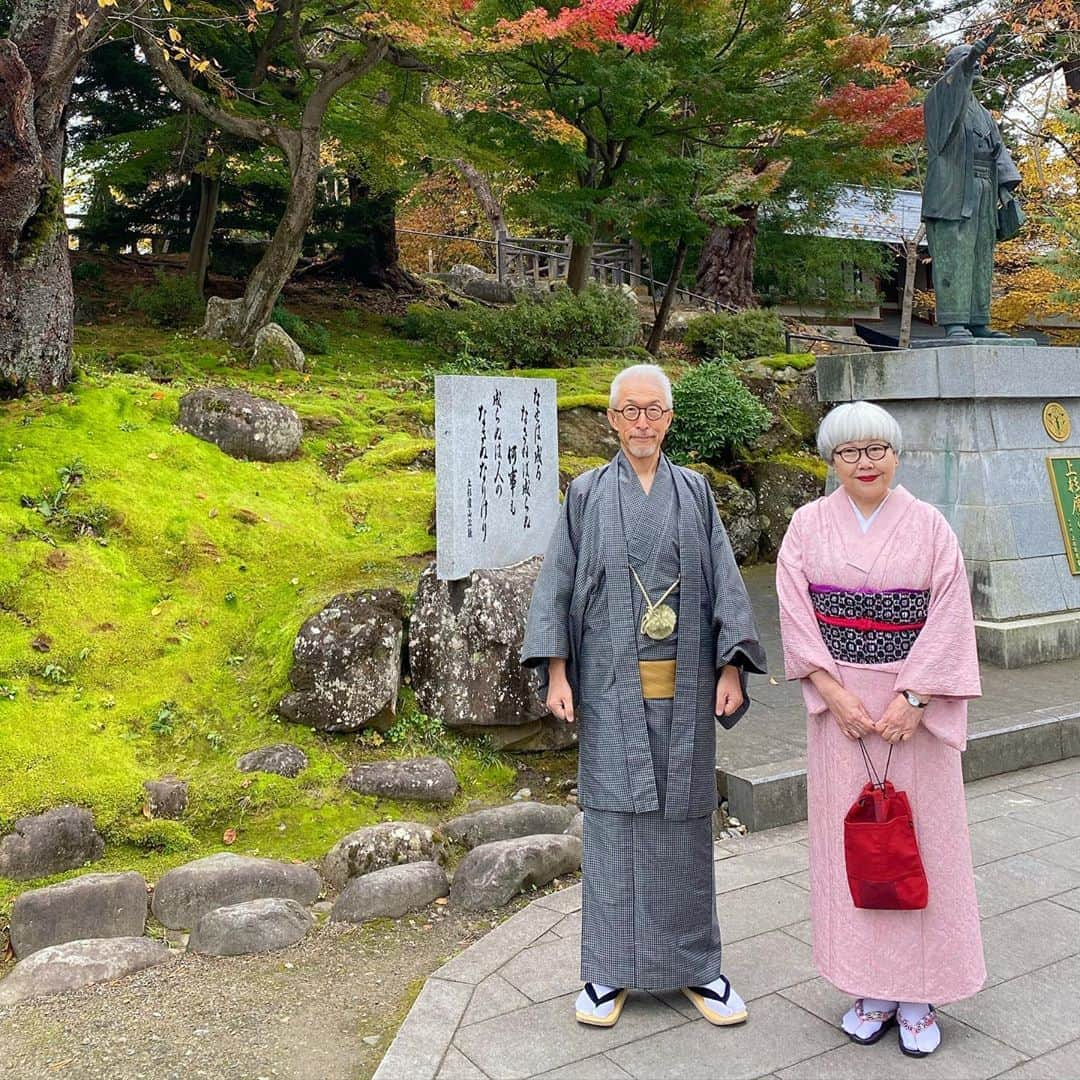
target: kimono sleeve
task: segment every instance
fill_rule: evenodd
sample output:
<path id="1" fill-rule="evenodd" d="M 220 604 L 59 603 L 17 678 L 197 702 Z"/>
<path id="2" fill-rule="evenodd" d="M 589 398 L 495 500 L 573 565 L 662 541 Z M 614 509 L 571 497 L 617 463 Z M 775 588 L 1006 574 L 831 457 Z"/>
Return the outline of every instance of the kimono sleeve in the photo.
<path id="1" fill-rule="evenodd" d="M 522 664 L 527 667 L 543 666 L 542 676 L 546 675 L 546 660 L 553 657 L 569 658 L 571 654 L 570 622 L 569 616 L 577 567 L 580 505 L 572 483 L 564 500 L 538 576 L 533 589 L 520 656 Z"/>
<path id="2" fill-rule="evenodd" d="M 980 696 L 981 687 L 970 591 L 962 554 L 955 534 L 941 515 L 933 510 L 931 592 L 926 621 L 908 655 L 897 672 L 894 688 L 898 693 L 908 689 L 938 699 L 929 703 L 923 723 L 926 729 L 951 745 L 963 745 L 966 731 L 966 709 L 940 706 Z"/>
<path id="3" fill-rule="evenodd" d="M 718 671 L 726 665 L 736 666 L 744 673 L 767 674 L 766 653 L 761 645 L 748 594 L 740 572 L 725 528 L 717 510 L 712 495 L 708 490 L 707 499 L 707 520 L 713 576 L 712 588 L 713 600 L 713 622 L 716 635 L 716 667 Z"/>
<path id="4" fill-rule="evenodd" d="M 819 718 L 828 712 L 828 706 L 808 677 L 814 671 L 823 670 L 839 683 L 843 682 L 835 661 L 823 641 L 809 593 L 809 581 L 804 569 L 805 544 L 802 516 L 798 511 L 793 517 L 779 550 L 776 567 L 776 579 L 785 670 L 787 680 L 800 679 L 807 709 L 810 716 Z"/>
<path id="5" fill-rule="evenodd" d="M 973 82 L 973 73 L 966 71 L 963 60 L 956 63 L 932 86 L 925 99 L 924 106 L 925 136 L 928 149 L 940 153 L 955 136 L 962 124 Z"/>

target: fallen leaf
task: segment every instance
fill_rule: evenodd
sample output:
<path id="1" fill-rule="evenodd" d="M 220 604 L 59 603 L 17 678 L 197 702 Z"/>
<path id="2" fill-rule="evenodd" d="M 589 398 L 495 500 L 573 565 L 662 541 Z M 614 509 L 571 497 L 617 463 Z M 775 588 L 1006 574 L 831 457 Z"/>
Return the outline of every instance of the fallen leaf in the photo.
<path id="1" fill-rule="evenodd" d="M 159 455 L 155 452 L 151 452 L 146 456 L 151 460 L 159 460 Z"/>
<path id="2" fill-rule="evenodd" d="M 142 814 L 145 818 L 150 819 L 152 818 L 152 812 L 151 808 L 149 804 L 144 804 L 142 808 Z"/>
<path id="3" fill-rule="evenodd" d="M 234 828 L 228 828 L 223 834 L 223 842 L 227 845 L 233 844 L 237 838 L 237 830 Z"/>
<path id="4" fill-rule="evenodd" d="M 447 897 L 440 897 L 435 900 L 436 905 L 446 905 L 450 902 Z"/>
<path id="5" fill-rule="evenodd" d="M 165 393 L 162 391 L 156 391 L 151 394 L 151 398 L 155 400 L 161 400 L 165 398 Z"/>

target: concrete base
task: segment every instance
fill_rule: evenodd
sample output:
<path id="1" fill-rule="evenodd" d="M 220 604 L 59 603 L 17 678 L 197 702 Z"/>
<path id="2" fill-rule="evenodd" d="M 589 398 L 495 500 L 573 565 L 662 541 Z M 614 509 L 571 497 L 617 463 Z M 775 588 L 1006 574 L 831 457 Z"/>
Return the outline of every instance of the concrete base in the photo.
<path id="1" fill-rule="evenodd" d="M 963 774 L 965 782 L 1080 755 L 1080 701 L 1062 707 L 1035 711 L 1007 718 L 979 721 L 970 725 L 967 749 L 963 756 Z M 728 802 L 728 812 L 753 832 L 801 821 L 807 817 L 806 763 L 803 757 L 753 767 L 717 770 L 718 791 Z"/>
<path id="2" fill-rule="evenodd" d="M 1031 338 L 950 338 L 942 335 L 942 337 L 913 339 L 907 347 L 911 349 L 946 348 L 961 346 L 989 346 L 993 345 L 1026 346 L 1037 346 L 1038 342 Z"/>
<path id="3" fill-rule="evenodd" d="M 1036 664 L 1072 658 L 1080 656 L 1080 610 L 1065 613 L 1004 621 L 977 620 L 975 624 L 979 658 L 987 662 L 1008 669 L 1014 669 Z"/>

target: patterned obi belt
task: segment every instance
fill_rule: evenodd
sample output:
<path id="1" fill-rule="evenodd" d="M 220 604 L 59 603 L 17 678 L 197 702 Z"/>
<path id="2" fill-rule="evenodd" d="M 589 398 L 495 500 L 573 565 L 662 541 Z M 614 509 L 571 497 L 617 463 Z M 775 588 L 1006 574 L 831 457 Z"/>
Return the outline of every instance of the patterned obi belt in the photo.
<path id="1" fill-rule="evenodd" d="M 825 585 L 810 585 L 809 592 L 823 641 L 835 661 L 856 664 L 882 664 L 901 661 L 906 658 L 926 620 L 930 596 L 929 590 L 847 590 Z"/>

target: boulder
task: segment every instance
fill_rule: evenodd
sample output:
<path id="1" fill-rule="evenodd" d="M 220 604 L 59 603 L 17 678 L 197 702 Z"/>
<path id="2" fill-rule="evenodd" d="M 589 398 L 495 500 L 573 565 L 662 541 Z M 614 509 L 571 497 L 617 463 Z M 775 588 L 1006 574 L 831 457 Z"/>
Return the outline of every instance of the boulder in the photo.
<path id="1" fill-rule="evenodd" d="M 452 883 L 450 899 L 455 906 L 472 910 L 484 910 L 503 906 L 516 895 L 531 887 L 544 885 L 561 875 L 581 869 L 582 841 L 574 836 L 561 834 L 531 836 L 493 842 L 476 847 L 466 855 L 458 867 Z"/>
<path id="2" fill-rule="evenodd" d="M 314 917 L 296 900 L 272 897 L 252 900 L 218 908 L 208 912 L 200 918 L 188 941 L 188 951 L 211 956 L 234 956 L 268 952 L 287 947 L 301 940 L 314 925 Z"/>
<path id="3" fill-rule="evenodd" d="M 453 264 L 447 276 L 455 287 L 460 289 L 466 282 L 473 280 L 482 280 L 488 277 L 487 272 L 474 265 L 465 263 Z"/>
<path id="4" fill-rule="evenodd" d="M 194 436 L 214 444 L 227 454 L 237 459 L 273 462 L 287 460 L 297 454 L 302 434 L 301 422 L 295 410 L 233 387 L 196 388 L 180 399 L 178 426 Z"/>
<path id="5" fill-rule="evenodd" d="M 487 303 L 498 304 L 512 304 L 515 300 L 515 291 L 510 285 L 489 277 L 472 277 L 463 281 L 459 288 L 464 295 Z"/>
<path id="6" fill-rule="evenodd" d="M 237 768 L 243 772 L 261 772 L 279 775 L 288 778 L 294 778 L 308 766 L 309 762 L 306 754 L 297 746 L 285 742 L 262 747 L 243 755 L 237 762 Z"/>
<path id="7" fill-rule="evenodd" d="M 392 589 L 339 595 L 302 625 L 293 647 L 294 662 L 289 677 L 293 690 L 282 699 L 277 710 L 285 719 L 326 732 L 355 732 L 368 728 L 384 731 L 394 723 L 398 691 L 400 686 L 404 604 L 402 596 Z"/>
<path id="8" fill-rule="evenodd" d="M 322 887 L 318 872 L 307 866 L 221 852 L 186 864 L 166 873 L 155 887 L 152 903 L 153 913 L 162 924 L 171 929 L 192 929 L 203 915 L 218 908 L 256 899 L 271 898 L 292 899 L 307 907 L 318 898 Z"/>
<path id="9" fill-rule="evenodd" d="M 240 327 L 243 311 L 243 299 L 229 299 L 213 296 L 208 299 L 203 324 L 199 331 L 199 336 L 211 339 L 228 341 L 240 345 Z"/>
<path id="10" fill-rule="evenodd" d="M 761 558 L 768 560 L 774 560 L 795 510 L 823 494 L 825 483 L 825 467 L 817 457 L 788 455 L 778 460 L 765 460 L 752 463 L 752 482 L 756 490 L 763 531 L 760 546 Z"/>
<path id="11" fill-rule="evenodd" d="M 570 824 L 564 831 L 566 835 L 574 836 L 580 839 L 583 835 L 584 813 L 578 810 Z"/>
<path id="12" fill-rule="evenodd" d="M 31 998 L 49 996 L 112 980 L 164 962 L 169 958 L 169 950 L 163 943 L 144 937 L 127 937 L 80 940 L 47 947 L 20 961 L 6 978 L 0 981 L 0 1007 Z"/>
<path id="13" fill-rule="evenodd" d="M 521 665 L 518 658 L 529 602 L 541 560 L 537 558 L 510 567 L 473 571 L 467 579 L 451 582 L 438 580 L 434 562 L 421 575 L 410 625 L 409 651 L 412 683 L 421 712 L 442 718 L 445 725 L 472 734 L 485 734 L 497 747 L 521 750 L 565 748 L 576 744 L 576 728 L 547 713 L 537 695 L 535 674 Z"/>
<path id="14" fill-rule="evenodd" d="M 350 880 L 334 905 L 330 918 L 334 922 L 360 923 L 380 917 L 395 918 L 423 907 L 448 894 L 449 886 L 446 874 L 436 862 L 416 862 L 410 864 L 390 867 Z"/>
<path id="15" fill-rule="evenodd" d="M 748 565 L 756 562 L 763 530 L 761 516 L 758 511 L 757 498 L 754 491 L 744 488 L 731 476 L 707 465 L 693 465 L 694 469 L 706 477 L 717 505 L 718 511 L 726 529 L 737 562 L 741 565 Z"/>
<path id="16" fill-rule="evenodd" d="M 144 782 L 143 787 L 147 794 L 147 804 L 152 818 L 165 819 L 179 819 L 186 809 L 188 801 L 188 782 L 170 776 L 159 780 Z"/>
<path id="17" fill-rule="evenodd" d="M 21 959 L 44 948 L 76 940 L 139 937 L 144 933 L 147 913 L 147 887 L 144 878 L 136 872 L 109 874 L 88 874 L 54 885 L 21 893 L 15 900 L 10 920 L 10 940 L 15 955 Z"/>
<path id="18" fill-rule="evenodd" d="M 550 834 L 564 832 L 574 819 L 576 811 L 572 806 L 527 802 L 521 802 L 510 805 L 488 808 L 454 818 L 444 823 L 442 829 L 449 840 L 463 845 L 470 849 L 489 842 L 537 834 Z"/>
<path id="19" fill-rule="evenodd" d="M 104 842 L 96 830 L 91 812 L 79 807 L 67 804 L 38 815 L 25 817 L 16 821 L 12 832 L 0 839 L 0 876 L 16 880 L 34 879 L 76 868 L 99 859 L 104 851 Z"/>
<path id="20" fill-rule="evenodd" d="M 359 794 L 402 800 L 429 802 L 450 802 L 458 792 L 458 781 L 450 765 L 443 758 L 428 757 L 408 759 L 379 761 L 355 765 L 345 776 L 343 782 L 346 787 Z"/>
<path id="21" fill-rule="evenodd" d="M 292 370 L 303 372 L 305 365 L 305 356 L 299 345 L 279 324 L 271 322 L 260 328 L 255 337 L 252 360 L 255 365 L 269 364 L 274 370 Z"/>
<path id="22" fill-rule="evenodd" d="M 360 829 L 346 836 L 336 843 L 323 860 L 320 866 L 324 879 L 336 889 L 343 889 L 350 879 L 396 865 L 442 859 L 445 855 L 443 836 L 428 826 L 410 821 L 391 821 Z"/>
<path id="23" fill-rule="evenodd" d="M 591 407 L 577 406 L 571 408 L 561 409 L 558 416 L 558 436 L 560 456 L 571 456 L 585 458 L 601 457 L 608 461 L 620 448 L 618 436 L 610 427 L 605 410 Z"/>

